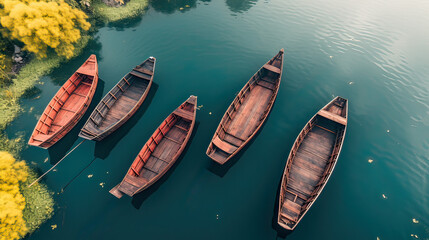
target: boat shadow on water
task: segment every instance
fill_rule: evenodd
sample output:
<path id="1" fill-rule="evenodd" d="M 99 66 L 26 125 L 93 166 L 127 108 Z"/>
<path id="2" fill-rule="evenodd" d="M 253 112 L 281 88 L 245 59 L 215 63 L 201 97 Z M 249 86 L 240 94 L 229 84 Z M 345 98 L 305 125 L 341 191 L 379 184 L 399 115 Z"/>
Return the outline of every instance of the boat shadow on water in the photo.
<path id="1" fill-rule="evenodd" d="M 98 103 L 101 100 L 105 84 L 103 80 L 99 78 L 98 86 L 90 105 L 87 110 L 83 116 L 72 130 L 68 133 L 60 140 L 55 144 L 52 147 L 48 148 L 48 152 L 50 161 L 50 164 L 54 165 L 62 158 L 63 158 L 74 144 L 79 137 L 78 136 L 80 130 L 83 126 Z"/>
<path id="2" fill-rule="evenodd" d="M 206 155 L 206 157 L 210 159 L 210 163 L 208 167 L 208 170 L 222 178 L 228 172 L 231 167 L 235 165 L 242 156 L 253 143 L 257 138 L 259 135 L 263 130 L 265 126 L 265 123 L 269 120 L 270 116 L 270 113 L 267 118 L 263 124 L 262 125 L 258 132 L 256 132 L 252 139 L 241 149 L 239 153 L 238 153 L 234 156 L 228 161 L 225 164 L 221 165 L 212 160 Z M 273 106 L 274 108 L 275 104 L 275 102 Z"/>
<path id="3" fill-rule="evenodd" d="M 144 114 L 147 110 L 152 101 L 159 86 L 154 81 L 152 86 L 145 100 L 142 105 L 132 117 L 124 124 L 118 129 L 104 139 L 96 142 L 95 146 L 94 155 L 96 158 L 105 159 L 109 156 L 112 150 L 119 142 L 136 124 Z"/>
<path id="4" fill-rule="evenodd" d="M 142 192 L 135 195 L 132 199 L 132 204 L 136 209 L 140 209 L 141 206 L 146 199 L 152 195 L 152 193 L 156 191 L 170 176 L 174 171 L 186 154 L 198 129 L 199 125 L 199 121 L 195 121 L 194 129 L 193 130 L 189 140 L 185 148 L 180 156 L 171 168 L 172 169 L 169 169 L 165 175 L 160 178 L 160 179 L 147 189 Z"/>

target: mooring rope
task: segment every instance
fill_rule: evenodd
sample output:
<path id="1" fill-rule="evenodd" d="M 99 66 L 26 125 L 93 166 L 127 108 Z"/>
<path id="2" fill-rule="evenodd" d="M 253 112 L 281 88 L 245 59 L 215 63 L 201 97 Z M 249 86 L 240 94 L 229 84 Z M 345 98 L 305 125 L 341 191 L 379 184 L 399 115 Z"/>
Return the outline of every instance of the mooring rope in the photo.
<path id="1" fill-rule="evenodd" d="M 41 179 L 48 173 L 52 170 L 62 161 L 70 154 L 79 146 L 84 142 L 87 140 L 85 139 L 83 140 L 76 146 L 70 151 L 62 158 L 47 171 L 37 179 L 33 182 L 26 187 L 30 187 Z"/>

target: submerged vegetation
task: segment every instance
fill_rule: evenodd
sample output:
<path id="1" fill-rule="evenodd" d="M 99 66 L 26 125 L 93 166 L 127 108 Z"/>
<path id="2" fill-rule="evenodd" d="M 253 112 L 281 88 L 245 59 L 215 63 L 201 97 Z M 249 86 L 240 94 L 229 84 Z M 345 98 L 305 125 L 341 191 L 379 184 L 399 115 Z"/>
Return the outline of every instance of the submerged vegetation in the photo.
<path id="1" fill-rule="evenodd" d="M 0 152 L 0 240 L 13 240 L 21 238 L 37 229 L 37 227 L 51 216 L 53 212 L 53 207 L 54 203 L 51 194 L 47 189 L 45 185 L 37 184 L 31 188 L 26 188 L 27 184 L 36 178 L 36 174 L 28 167 L 24 161 L 16 161 L 10 153 L 4 152 Z"/>

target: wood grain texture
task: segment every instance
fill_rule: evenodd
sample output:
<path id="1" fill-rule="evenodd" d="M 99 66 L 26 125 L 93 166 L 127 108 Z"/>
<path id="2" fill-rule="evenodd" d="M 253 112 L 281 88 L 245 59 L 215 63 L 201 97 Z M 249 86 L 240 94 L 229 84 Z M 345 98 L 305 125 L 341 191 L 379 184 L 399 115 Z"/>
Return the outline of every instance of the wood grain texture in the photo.
<path id="1" fill-rule="evenodd" d="M 95 55 L 91 55 L 84 63 L 60 88 L 43 112 L 27 144 L 44 148 L 49 148 L 57 142 L 69 132 L 78 122 L 84 114 L 89 106 L 94 95 L 98 82 L 98 69 L 97 60 Z"/>
<path id="2" fill-rule="evenodd" d="M 336 163 L 343 144 L 347 125 L 348 103 L 346 99 L 340 97 L 336 97 L 316 114 L 305 126 L 298 136 L 289 155 L 281 183 L 278 213 L 278 224 L 285 229 L 289 230 L 293 230 L 309 209 L 320 194 L 332 173 Z M 341 118 L 343 120 L 337 121 Z"/>
<path id="3" fill-rule="evenodd" d="M 195 122 L 196 116 L 197 96 L 190 96 L 187 100 L 168 116 L 155 131 L 148 141 L 144 145 L 140 152 L 135 159 L 121 183 L 111 189 L 110 193 L 119 198 L 124 194 L 132 196 L 146 189 L 158 180 L 171 168 L 186 146 L 190 138 Z M 193 116 L 190 119 L 186 116 Z"/>
<path id="4" fill-rule="evenodd" d="M 145 100 L 147 95 L 150 90 L 153 80 L 156 62 L 155 58 L 152 57 L 147 59 L 128 73 L 106 94 L 97 106 L 81 130 L 79 134 L 80 137 L 91 140 L 100 141 L 112 133 L 126 122 L 135 113 Z M 136 71 L 139 74 L 131 74 Z"/>
<path id="5" fill-rule="evenodd" d="M 284 51 L 282 48 L 278 53 L 254 74 L 237 95 L 225 113 L 208 147 L 206 154 L 216 162 L 220 164 L 224 164 L 235 155 L 251 140 L 261 127 L 265 121 L 273 105 L 277 95 L 281 79 L 283 66 Z"/>

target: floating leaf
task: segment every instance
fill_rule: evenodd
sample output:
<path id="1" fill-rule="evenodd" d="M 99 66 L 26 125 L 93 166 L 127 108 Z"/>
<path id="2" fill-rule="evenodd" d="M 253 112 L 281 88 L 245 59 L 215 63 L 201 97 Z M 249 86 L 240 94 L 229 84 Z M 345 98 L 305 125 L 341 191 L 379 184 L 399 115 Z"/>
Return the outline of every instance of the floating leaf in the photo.
<path id="1" fill-rule="evenodd" d="M 412 219 L 413 223 L 417 223 L 416 224 L 420 222 L 416 219 L 414 218 Z"/>
<path id="2" fill-rule="evenodd" d="M 93 176 L 93 174 L 89 174 L 88 177 L 88 178 L 92 178 Z"/>
<path id="3" fill-rule="evenodd" d="M 183 10 L 185 8 L 182 7 L 180 8 L 179 9 L 179 10 Z"/>
<path id="4" fill-rule="evenodd" d="M 48 158 L 49 157 L 45 158 L 44 163 L 48 162 Z"/>
<path id="5" fill-rule="evenodd" d="M 371 163 L 375 160 L 372 159 L 368 159 L 368 162 Z"/>
<path id="6" fill-rule="evenodd" d="M 390 131 L 391 130 L 387 130 L 388 134 Z"/>
<path id="7" fill-rule="evenodd" d="M 209 115 L 212 115 L 212 112 L 209 112 Z"/>
<path id="8" fill-rule="evenodd" d="M 105 183 L 103 182 L 102 181 L 99 185 L 103 188 L 104 188 Z"/>
<path id="9" fill-rule="evenodd" d="M 350 83 L 349 81 L 349 85 L 351 85 L 355 83 L 351 81 Z"/>
<path id="10" fill-rule="evenodd" d="M 331 60 L 333 57 L 333 56 L 329 56 Z"/>
<path id="11" fill-rule="evenodd" d="M 387 199 L 387 196 L 384 194 L 382 194 L 382 197 L 385 199 Z"/>
<path id="12" fill-rule="evenodd" d="M 51 225 L 51 229 L 53 230 L 57 228 L 57 225 L 55 224 L 53 225 Z"/>
<path id="13" fill-rule="evenodd" d="M 189 8 L 190 6 L 189 5 L 185 5 L 185 7 Z"/>

